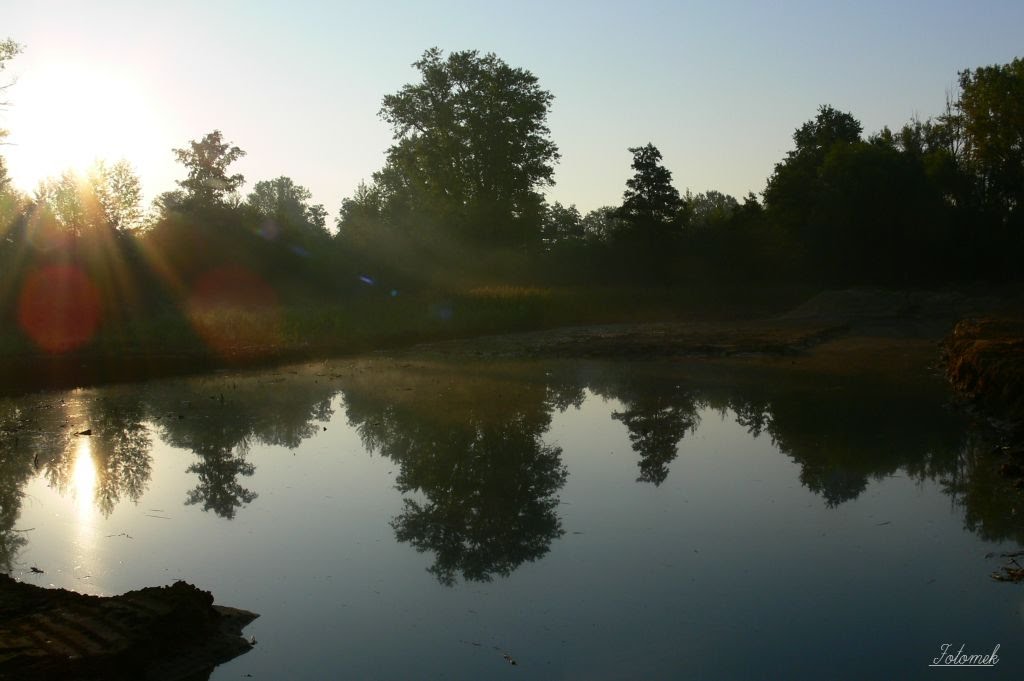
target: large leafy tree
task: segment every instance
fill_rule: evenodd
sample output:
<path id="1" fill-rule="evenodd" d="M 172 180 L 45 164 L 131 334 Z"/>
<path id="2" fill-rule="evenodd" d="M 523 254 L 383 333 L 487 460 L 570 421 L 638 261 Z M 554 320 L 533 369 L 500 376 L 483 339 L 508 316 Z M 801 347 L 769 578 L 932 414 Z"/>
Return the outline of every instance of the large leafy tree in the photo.
<path id="1" fill-rule="evenodd" d="M 991 66 L 960 72 L 959 79 L 961 94 L 958 105 L 962 117 L 966 156 L 978 178 L 984 203 L 1005 217 L 1020 215 L 1024 205 L 1024 59 L 1018 58 L 1008 64 Z"/>
<path id="2" fill-rule="evenodd" d="M 306 187 L 297 184 L 289 177 L 281 176 L 274 179 L 257 182 L 247 197 L 246 204 L 261 216 L 273 220 L 279 224 L 304 231 L 325 233 L 326 211 L 321 204 L 311 204 L 312 194 Z"/>
<path id="3" fill-rule="evenodd" d="M 88 180 L 94 192 L 107 224 L 113 228 L 122 231 L 136 229 L 143 225 L 144 216 L 141 204 L 142 190 L 140 180 L 132 165 L 125 159 L 109 165 L 101 161 L 96 164 L 90 172 Z"/>
<path id="4" fill-rule="evenodd" d="M 238 173 L 230 174 L 228 169 L 230 165 L 244 156 L 245 152 L 237 146 L 225 141 L 220 130 L 215 130 L 198 141 L 191 141 L 187 147 L 172 150 L 177 160 L 184 165 L 188 173 L 186 179 L 177 181 L 183 192 L 169 201 L 165 196 L 164 205 L 180 201 L 193 205 L 204 206 L 226 205 L 244 183 L 244 176 Z"/>
<path id="5" fill-rule="evenodd" d="M 776 166 L 764 192 L 765 204 L 771 222 L 780 233 L 779 238 L 789 243 L 784 249 L 790 260 L 782 265 L 789 267 L 827 271 L 831 268 L 831 263 L 820 262 L 820 250 L 831 248 L 832 238 L 818 211 L 818 200 L 823 191 L 820 173 L 828 155 L 839 147 L 861 142 L 862 125 L 852 115 L 825 105 L 820 107 L 815 118 L 801 125 L 793 135 L 794 147 Z"/>
<path id="6" fill-rule="evenodd" d="M 44 211 L 55 219 L 57 224 L 65 231 L 78 235 L 87 235 L 106 230 L 122 231 L 136 229 L 142 225 L 141 192 L 140 180 L 129 162 L 122 160 L 112 164 L 99 161 L 83 175 L 68 170 L 60 176 L 42 181 L 36 190 L 35 203 L 37 211 Z"/>
<path id="7" fill-rule="evenodd" d="M 679 193 L 673 185 L 671 172 L 661 164 L 662 154 L 652 143 L 642 146 L 628 149 L 633 155 L 632 167 L 634 171 L 633 177 L 627 180 L 620 215 L 637 228 L 646 231 L 661 231 L 678 225 L 679 210 L 683 207 L 683 201 Z"/>
<path id="8" fill-rule="evenodd" d="M 609 236 L 618 247 L 611 265 L 622 274 L 631 278 L 640 277 L 665 284 L 672 278 L 679 250 L 684 201 L 671 182 L 671 172 L 661 164 L 662 154 L 652 143 L 644 146 L 628 149 L 633 155 L 632 167 L 635 174 L 627 180 L 622 205 L 615 211 L 622 227 Z"/>
<path id="9" fill-rule="evenodd" d="M 866 141 L 861 139 L 861 124 L 851 115 L 823 105 L 814 119 L 802 125 L 793 135 L 795 148 L 777 165 L 764 194 L 770 222 L 780 231 L 791 260 L 783 263 L 800 273 L 837 285 L 856 282 L 903 283 L 932 277 L 943 267 L 950 236 L 944 198 L 948 181 L 938 182 L 939 171 L 930 174 L 927 168 L 952 158 L 945 131 L 937 125 L 910 125 L 895 134 L 886 129 Z"/>
<path id="10" fill-rule="evenodd" d="M 395 143 L 388 151 L 386 166 L 374 176 L 390 219 L 416 228 L 428 224 L 489 245 L 523 245 L 539 242 L 543 200 L 538 190 L 552 183 L 555 163 L 559 155 L 546 122 L 553 96 L 539 86 L 537 78 L 527 70 L 512 67 L 496 56 L 467 50 L 446 55 L 434 47 L 413 64 L 421 79 L 384 98 L 380 116 L 392 126 Z"/>

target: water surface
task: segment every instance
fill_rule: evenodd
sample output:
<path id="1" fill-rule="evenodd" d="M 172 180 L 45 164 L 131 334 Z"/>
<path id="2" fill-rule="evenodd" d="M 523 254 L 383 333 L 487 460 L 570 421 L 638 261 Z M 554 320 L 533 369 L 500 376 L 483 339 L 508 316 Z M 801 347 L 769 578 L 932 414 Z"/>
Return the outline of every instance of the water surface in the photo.
<path id="1" fill-rule="evenodd" d="M 0 403 L 0 566 L 24 581 L 106 595 L 183 578 L 213 592 L 218 601 L 262 614 L 246 631 L 259 641 L 253 651 L 213 671 L 212 678 L 514 678 L 927 678 L 939 674 L 1004 678 L 1024 674 L 1024 594 L 988 578 L 1002 561 L 985 555 L 1018 549 L 1021 525 L 1008 493 L 981 462 L 986 445 L 947 405 L 941 385 L 931 380 L 797 377 L 685 363 L 458 363 L 421 359 L 372 359 L 37 395 Z M 929 670 L 942 642 L 985 653 L 1002 644 L 996 670 Z"/>

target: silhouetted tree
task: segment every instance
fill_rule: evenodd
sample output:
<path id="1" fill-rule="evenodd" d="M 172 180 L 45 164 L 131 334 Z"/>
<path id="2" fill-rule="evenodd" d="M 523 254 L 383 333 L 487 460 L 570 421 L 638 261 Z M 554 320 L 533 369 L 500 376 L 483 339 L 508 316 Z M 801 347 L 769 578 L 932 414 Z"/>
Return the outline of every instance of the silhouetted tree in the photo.
<path id="1" fill-rule="evenodd" d="M 177 182 L 184 192 L 176 198 L 197 206 L 208 206 L 225 205 L 244 183 L 244 176 L 240 174 L 228 174 L 230 165 L 245 155 L 243 150 L 229 142 L 224 142 L 221 130 L 215 130 L 198 141 L 193 141 L 186 147 L 173 150 L 177 161 L 184 165 L 188 173 L 186 179 Z"/>
<path id="2" fill-rule="evenodd" d="M 628 149 L 633 155 L 632 167 L 635 172 L 633 177 L 627 180 L 620 213 L 621 217 L 637 229 L 663 230 L 677 224 L 678 214 L 683 205 L 679 192 L 673 187 L 671 172 L 661 164 L 662 154 L 652 143 L 643 146 Z"/>
<path id="3" fill-rule="evenodd" d="M 687 220 L 687 229 L 698 231 L 718 229 L 724 226 L 740 207 L 739 202 L 733 197 L 715 190 L 693 195 L 687 194 L 685 201 L 687 206 L 686 216 Z"/>
<path id="4" fill-rule="evenodd" d="M 132 230 L 142 226 L 143 212 L 141 205 L 142 192 L 140 179 L 134 169 L 128 161 L 123 159 L 109 166 L 101 161 L 94 168 L 90 180 L 95 188 L 98 200 L 110 225 L 117 230 Z"/>
<path id="5" fill-rule="evenodd" d="M 622 204 L 617 213 L 624 224 L 613 236 L 623 250 L 618 255 L 629 277 L 643 276 L 667 284 L 673 260 L 677 253 L 682 224 L 681 210 L 685 203 L 671 183 L 671 172 L 661 164 L 662 154 L 652 143 L 644 146 L 628 149 L 633 155 L 634 176 L 627 180 Z"/>
<path id="6" fill-rule="evenodd" d="M 552 183 L 553 165 L 559 157 L 546 123 L 553 95 L 539 87 L 537 78 L 528 71 L 511 67 L 493 54 L 480 55 L 477 51 L 454 52 L 445 57 L 441 49 L 429 49 L 414 65 L 422 79 L 384 98 L 380 116 L 393 127 L 395 143 L 388 151 L 386 167 L 373 177 L 382 194 L 388 219 L 411 217 L 417 224 L 403 225 L 410 229 L 426 223 L 485 244 L 508 246 L 533 246 L 539 241 L 543 199 L 537 189 Z"/>
<path id="7" fill-rule="evenodd" d="M 941 257 L 949 245 L 949 233 L 942 192 L 929 180 L 923 155 L 901 152 L 898 145 L 902 140 L 910 149 L 919 146 L 913 130 L 901 137 L 884 130 L 866 142 L 860 140 L 861 126 L 851 115 L 823 105 L 815 119 L 804 124 L 794 134 L 795 147 L 775 169 L 764 194 L 770 222 L 786 241 L 791 255 L 789 265 L 818 280 L 840 284 L 864 281 L 879 283 L 906 283 L 924 278 L 941 267 Z"/>
<path id="8" fill-rule="evenodd" d="M 257 182 L 247 198 L 246 204 L 264 218 L 272 218 L 292 225 L 305 227 L 311 230 L 325 230 L 325 212 L 321 204 L 310 204 L 312 197 L 311 191 L 300 185 L 296 185 L 291 178 L 282 176 L 275 179 Z"/>
<path id="9" fill-rule="evenodd" d="M 141 195 L 141 183 L 129 162 L 122 160 L 110 165 L 98 160 L 83 177 L 69 169 L 58 178 L 43 180 L 37 190 L 35 199 L 36 209 L 48 211 L 66 231 L 76 235 L 91 235 L 102 231 L 129 230 L 140 227 L 142 222 Z"/>
<path id="10" fill-rule="evenodd" d="M 542 229 L 542 237 L 546 248 L 550 249 L 558 245 L 575 244 L 581 243 L 586 237 L 582 216 L 574 204 L 566 207 L 557 201 L 545 210 Z"/>
<path id="11" fill-rule="evenodd" d="M 998 212 L 1004 222 L 1024 212 L 1024 59 L 1018 58 L 1005 65 L 996 65 L 963 71 L 958 75 L 961 91 L 958 107 L 963 117 L 964 153 L 978 179 L 983 202 Z"/>
<path id="12" fill-rule="evenodd" d="M 581 225 L 585 235 L 588 239 L 600 242 L 610 242 L 626 229 L 626 221 L 621 217 L 619 207 L 605 206 L 590 211 L 582 218 Z"/>

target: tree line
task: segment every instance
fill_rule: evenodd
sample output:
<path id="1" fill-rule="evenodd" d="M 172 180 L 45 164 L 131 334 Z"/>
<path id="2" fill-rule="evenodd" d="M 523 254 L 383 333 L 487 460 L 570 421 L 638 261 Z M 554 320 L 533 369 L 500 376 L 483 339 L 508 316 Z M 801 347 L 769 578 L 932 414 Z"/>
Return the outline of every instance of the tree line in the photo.
<path id="1" fill-rule="evenodd" d="M 419 79 L 383 99 L 380 115 L 394 133 L 382 167 L 344 199 L 331 227 L 327 209 L 313 202 L 310 191 L 286 176 L 259 181 L 243 196 L 244 177 L 231 166 L 246 153 L 217 130 L 172 152 L 185 174 L 177 189 L 160 195 L 149 210 L 142 208 L 140 180 L 128 163 L 99 164 L 83 176 L 70 171 L 43 182 L 30 197 L 13 188 L 0 156 L 0 294 L 14 290 L 24 273 L 41 262 L 73 261 L 101 280 L 128 279 L 134 289 L 120 303 L 149 304 L 224 262 L 249 268 L 281 290 L 332 297 L 363 282 L 388 281 L 397 286 L 449 286 L 495 280 L 550 284 L 629 283 L 653 285 L 802 282 L 818 285 L 926 285 L 946 282 L 1017 279 L 1024 248 L 1024 59 L 960 72 L 957 89 L 940 115 L 867 135 L 854 115 L 825 105 L 793 132 L 793 148 L 777 163 L 762 194 L 736 198 L 720 192 L 679 192 L 654 143 L 631 147 L 632 167 L 620 202 L 582 214 L 575 206 L 547 202 L 543 192 L 552 185 L 559 153 L 546 123 L 554 98 L 530 71 L 510 66 L 495 55 L 469 51 L 446 54 L 435 47 L 413 64 Z M 19 53 L 20 46 L 10 40 L 0 44 L 0 70 Z"/>

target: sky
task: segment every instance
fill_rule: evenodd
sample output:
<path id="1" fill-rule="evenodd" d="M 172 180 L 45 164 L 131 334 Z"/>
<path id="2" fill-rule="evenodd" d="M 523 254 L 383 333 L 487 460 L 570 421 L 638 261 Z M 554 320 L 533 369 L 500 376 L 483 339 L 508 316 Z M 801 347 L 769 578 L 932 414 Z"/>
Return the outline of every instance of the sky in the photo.
<path id="1" fill-rule="evenodd" d="M 940 114 L 961 70 L 1024 58 L 1024 1 L 701 2 L 520 0 L 514 3 L 437 0 L 430 2 L 360 2 L 248 1 L 104 2 L 37 0 L 5 4 L 0 38 L 12 38 L 25 48 L 1 76 L 17 79 L 2 95 L 9 104 L 0 115 L 0 125 L 11 133 L 1 153 L 17 186 L 31 193 L 40 179 L 102 159 L 129 159 L 142 179 L 148 201 L 184 176 L 171 150 L 216 129 L 248 154 L 234 166 L 249 183 L 284 175 L 307 187 L 334 217 L 343 199 L 382 166 L 392 133 L 378 115 L 382 98 L 418 78 L 411 64 L 428 48 L 493 52 L 512 66 L 528 69 L 555 98 L 547 121 L 562 156 L 547 200 L 577 205 L 581 211 L 620 203 L 631 160 L 628 148 L 654 142 L 680 191 L 720 190 L 738 197 L 762 192 L 774 166 L 792 146 L 792 133 L 825 103 L 855 115 L 867 133 Z"/>

